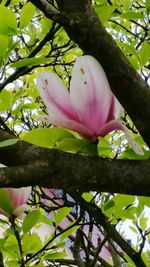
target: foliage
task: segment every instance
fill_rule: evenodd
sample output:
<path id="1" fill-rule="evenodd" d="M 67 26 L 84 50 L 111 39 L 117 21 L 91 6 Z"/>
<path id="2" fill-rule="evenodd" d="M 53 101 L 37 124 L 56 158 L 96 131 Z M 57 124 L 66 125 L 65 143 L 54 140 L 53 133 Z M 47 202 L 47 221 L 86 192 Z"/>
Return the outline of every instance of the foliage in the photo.
<path id="1" fill-rule="evenodd" d="M 90 212 L 94 204 L 105 215 L 110 226 L 125 239 L 129 246 L 139 252 L 139 257 L 143 259 L 145 266 L 150 266 L 150 250 L 149 243 L 150 239 L 149 214 L 150 202 L 149 198 L 124 195 L 93 192 L 75 191 L 47 190 L 35 186 L 28 202 L 30 210 L 25 213 L 23 218 L 7 218 L 1 215 L 0 224 L 1 229 L 0 248 L 0 266 L 22 267 L 33 266 L 41 267 L 48 266 L 97 266 L 115 267 L 125 266 L 132 267 L 137 266 L 130 253 L 125 252 L 117 244 L 107 229 Z M 53 20 L 49 19 L 29 1 L 23 1 L 14 0 L 10 1 L 2 0 L 0 4 L 0 92 L 0 130 L 13 134 L 14 138 L 0 141 L 0 149 L 6 149 L 10 146 L 13 151 L 13 145 L 23 141 L 45 148 L 61 150 L 70 153 L 113 159 L 132 159 L 145 160 L 149 158 L 149 150 L 126 112 L 121 119 L 139 145 L 143 147 L 144 155 L 140 157 L 129 147 L 125 136 L 122 132 L 116 131 L 104 137 L 99 137 L 98 143 L 92 143 L 74 132 L 66 129 L 53 127 L 40 119 L 41 115 L 47 114 L 47 110 L 39 95 L 35 81 L 38 74 L 44 70 L 55 72 L 64 82 L 69 87 L 73 64 L 77 57 L 83 55 L 82 51 L 74 41 L 69 38 L 64 28 Z M 91 4 L 101 21 L 133 66 L 146 82 L 149 78 L 149 65 L 150 49 L 148 24 L 149 20 L 150 4 L 149 0 L 132 1 L 128 0 L 111 1 L 101 0 L 92 0 Z M 7 208 L 11 209 L 11 203 L 5 203 L 4 197 L 0 207 L 6 204 Z M 46 1 L 57 9 L 56 1 Z M 0 190 L 0 203 L 4 192 Z M 88 202 L 89 210 L 84 207 Z"/>

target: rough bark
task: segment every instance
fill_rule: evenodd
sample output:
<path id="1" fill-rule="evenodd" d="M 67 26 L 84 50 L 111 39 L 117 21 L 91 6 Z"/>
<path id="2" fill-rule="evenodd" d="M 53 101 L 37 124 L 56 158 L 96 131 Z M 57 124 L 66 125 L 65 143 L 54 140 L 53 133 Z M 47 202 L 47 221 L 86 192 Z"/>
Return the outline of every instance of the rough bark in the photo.
<path id="1" fill-rule="evenodd" d="M 93 191 L 129 194 L 150 196 L 150 160 L 141 161 L 137 160 L 122 160 L 83 156 L 83 155 L 67 153 L 55 150 L 47 149 L 34 146 L 20 140 L 18 143 L 12 146 L 5 147 L 0 149 L 0 162 L 10 167 L 0 169 L 0 187 L 7 187 L 11 186 L 18 187 L 32 185 L 37 185 L 54 188 L 71 189 L 79 189 L 83 191 L 88 191 L 93 190 Z M 12 138 L 11 135 L 1 131 L 0 134 L 0 141 L 1 141 L 7 138 Z"/>

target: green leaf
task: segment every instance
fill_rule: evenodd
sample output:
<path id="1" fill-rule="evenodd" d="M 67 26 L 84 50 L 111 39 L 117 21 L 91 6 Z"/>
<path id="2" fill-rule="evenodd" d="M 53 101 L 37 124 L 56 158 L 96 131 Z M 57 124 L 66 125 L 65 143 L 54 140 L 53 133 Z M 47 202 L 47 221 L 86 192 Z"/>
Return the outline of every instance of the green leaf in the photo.
<path id="1" fill-rule="evenodd" d="M 113 200 L 109 200 L 111 201 L 108 201 L 104 207 L 104 211 L 108 211 L 107 210 L 114 207 L 115 206 L 115 202 Z"/>
<path id="2" fill-rule="evenodd" d="M 77 229 L 78 229 L 82 226 L 78 225 L 77 226 L 73 226 L 73 227 L 67 230 L 61 234 L 61 242 L 73 233 L 77 231 Z M 68 224 L 67 229 L 69 226 Z"/>
<path id="3" fill-rule="evenodd" d="M 22 241 L 23 249 L 24 253 L 34 253 L 38 251 L 38 250 L 42 248 L 42 242 L 39 236 L 37 236 L 39 235 L 35 233 L 29 234 L 27 233 L 23 236 Z"/>
<path id="4" fill-rule="evenodd" d="M 50 31 L 52 24 L 52 20 L 49 19 L 45 17 L 44 18 L 40 20 L 41 26 L 42 24 L 43 32 L 44 34 L 48 33 Z"/>
<path id="5" fill-rule="evenodd" d="M 139 55 L 140 59 L 141 66 L 147 65 L 145 64 L 148 63 L 150 58 L 150 44 L 148 42 L 144 42 L 141 47 Z"/>
<path id="6" fill-rule="evenodd" d="M 13 212 L 13 205 L 11 200 L 8 194 L 7 195 L 7 191 L 3 188 L 0 188 L 0 208 L 4 210 L 7 214 L 11 215 Z"/>
<path id="7" fill-rule="evenodd" d="M 2 63 L 4 58 L 6 57 L 4 56 L 6 56 L 9 43 L 9 37 L 5 35 L 0 34 L 0 67 Z"/>
<path id="8" fill-rule="evenodd" d="M 22 7 L 20 15 L 20 27 L 21 29 L 28 25 L 33 17 L 36 11 L 36 9 L 34 5 L 31 3 L 29 2 L 27 3 Z"/>
<path id="9" fill-rule="evenodd" d="M 143 248 L 142 255 L 142 259 L 143 259 L 146 266 L 149 267 L 150 265 L 150 253 L 149 249 L 144 250 Z M 148 239 L 148 244 L 149 242 L 149 237 Z M 150 234 L 146 235 L 149 236 L 149 235 Z"/>
<path id="10" fill-rule="evenodd" d="M 117 40 L 117 44 L 118 42 L 119 46 L 121 46 L 121 47 L 125 53 L 125 54 L 129 54 L 136 55 L 137 57 L 137 52 L 135 47 L 133 45 L 132 47 L 130 43 L 128 44 L 129 43 L 124 43 Z"/>
<path id="11" fill-rule="evenodd" d="M 137 267 L 135 265 L 131 263 L 127 263 L 126 266 L 127 267 Z"/>
<path id="12" fill-rule="evenodd" d="M 102 23 L 103 23 L 107 22 L 110 18 L 112 14 L 116 8 L 115 6 L 96 6 L 95 9 L 98 15 L 98 16 Z"/>
<path id="13" fill-rule="evenodd" d="M 63 221 L 70 212 L 72 208 L 71 206 L 71 208 L 65 207 L 61 208 L 60 208 L 57 213 L 55 219 L 56 224 L 59 225 L 59 223 Z"/>
<path id="14" fill-rule="evenodd" d="M 41 222 L 48 225 L 53 226 L 53 224 L 50 218 L 42 214 L 41 214 L 40 218 L 40 222 Z"/>
<path id="15" fill-rule="evenodd" d="M 41 214 L 39 210 L 34 210 L 30 212 L 29 212 L 24 219 L 22 227 L 23 227 L 23 229 L 24 233 L 25 233 L 31 230 L 34 225 L 35 227 L 35 224 L 39 221 Z"/>
<path id="16" fill-rule="evenodd" d="M 6 266 L 9 267 L 13 267 L 11 266 L 15 267 L 18 267 L 18 260 L 9 260 L 7 261 L 6 262 Z"/>
<path id="17" fill-rule="evenodd" d="M 12 97 L 10 93 L 10 92 L 5 89 L 3 89 L 0 94 L 0 112 L 3 112 L 10 108 L 12 101 Z"/>
<path id="18" fill-rule="evenodd" d="M 94 195 L 91 193 L 83 193 L 82 196 L 87 202 L 89 202 L 93 199 Z"/>
<path id="19" fill-rule="evenodd" d="M 128 10 L 129 10 L 131 5 L 131 1 L 129 0 L 123 0 L 122 2 L 123 6 L 123 10 L 127 11 Z"/>
<path id="20" fill-rule="evenodd" d="M 12 35 L 16 34 L 17 28 L 17 24 L 16 15 L 9 10 L 8 8 L 1 4 L 0 5 L 0 34 L 7 35 Z"/>
<path id="21" fill-rule="evenodd" d="M 115 202 L 115 205 L 120 208 L 125 207 L 129 205 L 134 203 L 135 199 L 135 196 L 127 195 L 119 194 L 115 196 L 111 199 Z"/>
<path id="22" fill-rule="evenodd" d="M 38 129 L 35 129 L 29 132 L 22 133 L 20 136 L 21 139 L 28 142 L 38 146 L 50 148 L 54 147 L 57 143 L 58 142 L 62 140 L 63 138 L 72 137 L 73 135 L 68 131 L 62 128 L 42 128 Z"/>
<path id="23" fill-rule="evenodd" d="M 144 206 L 145 206 L 150 208 L 150 198 L 149 197 L 139 196 L 137 198 L 139 202 L 139 205 L 137 206 L 142 206 L 144 210 Z"/>
<path id="24" fill-rule="evenodd" d="M 146 230 L 148 223 L 148 217 L 146 217 L 144 213 L 140 216 L 139 223 L 140 223 L 140 227 L 144 232 Z"/>
<path id="25" fill-rule="evenodd" d="M 112 214 L 117 218 L 122 218 L 120 217 L 127 218 L 132 218 L 134 215 L 135 209 L 137 208 L 133 207 L 134 200 L 135 202 L 135 197 L 133 196 L 126 195 L 122 195 L 118 194 L 109 200 L 104 207 L 104 211 L 107 216 L 112 216 Z"/>
<path id="26" fill-rule="evenodd" d="M 146 7 L 149 7 L 150 9 L 150 0 L 146 0 Z"/>
<path id="27" fill-rule="evenodd" d="M 138 232 L 137 228 L 135 228 L 135 227 L 131 225 L 130 227 L 129 225 L 129 227 L 133 233 L 135 233 L 137 236 Z"/>
<path id="28" fill-rule="evenodd" d="M 123 13 L 119 16 L 121 17 L 129 20 L 133 19 L 131 20 L 138 19 L 143 19 L 143 14 L 141 12 L 137 12 L 128 11 L 128 12 Z"/>
<path id="29" fill-rule="evenodd" d="M 5 243 L 3 248 L 4 250 L 5 251 L 9 253 L 9 255 L 13 256 L 16 260 L 17 255 L 17 253 L 19 257 L 18 251 L 19 253 L 18 243 L 17 245 L 16 236 L 15 238 L 14 234 L 10 234 L 7 239 Z"/>
<path id="30" fill-rule="evenodd" d="M 115 216 L 118 218 L 127 219 L 131 219 L 132 221 L 135 217 L 136 212 L 137 208 L 132 206 L 127 209 L 123 209 L 121 211 L 121 209 L 116 211 Z"/>
<path id="31" fill-rule="evenodd" d="M 30 58 L 19 60 L 17 62 L 10 64 L 10 67 L 20 68 L 22 67 L 26 67 L 26 66 L 30 67 L 43 64 L 49 63 L 51 60 L 51 58 L 48 58 L 41 57 L 37 58 Z"/>
<path id="32" fill-rule="evenodd" d="M 62 259 L 66 257 L 67 255 L 67 253 L 63 252 L 57 252 L 55 253 L 48 253 L 44 255 L 44 259 L 46 260 L 50 260 L 51 258 L 51 260 Z"/>
<path id="33" fill-rule="evenodd" d="M 42 263 L 38 263 L 37 265 L 36 263 L 36 267 L 44 267 L 46 266 Z"/>
<path id="34" fill-rule="evenodd" d="M 128 159 L 133 160 L 131 159 L 140 160 L 145 160 L 149 158 L 150 156 L 150 151 L 148 150 L 144 150 L 143 148 L 144 155 L 139 155 L 132 150 L 134 149 L 129 148 L 128 150 L 127 148 L 119 158 L 120 159 Z"/>
<path id="35" fill-rule="evenodd" d="M 30 110 L 28 109 L 32 110 L 38 108 L 39 105 L 36 103 L 27 103 L 29 104 L 24 104 L 23 106 L 23 110 L 27 109 Z"/>
<path id="36" fill-rule="evenodd" d="M 135 69 L 138 70 L 140 66 L 139 65 L 139 61 L 137 55 L 130 55 L 132 56 L 127 56 L 128 59 Z"/>
<path id="37" fill-rule="evenodd" d="M 98 147 L 97 145 L 98 151 L 98 155 L 101 157 L 110 157 L 110 147 L 109 140 L 107 140 L 107 139 L 103 137 L 99 137 L 98 140 L 99 138 Z"/>
<path id="38" fill-rule="evenodd" d="M 71 152 L 81 152 L 85 154 L 92 155 L 97 155 L 97 148 L 95 144 L 93 144 L 87 140 L 85 139 L 79 139 L 75 138 L 72 136 L 74 138 L 65 138 L 61 140 L 61 141 L 57 143 L 57 148 L 64 151 Z"/>
<path id="39" fill-rule="evenodd" d="M 9 140 L 1 141 L 0 143 L 0 147 L 10 146 L 15 144 L 20 140 L 18 139 L 7 139 Z"/>

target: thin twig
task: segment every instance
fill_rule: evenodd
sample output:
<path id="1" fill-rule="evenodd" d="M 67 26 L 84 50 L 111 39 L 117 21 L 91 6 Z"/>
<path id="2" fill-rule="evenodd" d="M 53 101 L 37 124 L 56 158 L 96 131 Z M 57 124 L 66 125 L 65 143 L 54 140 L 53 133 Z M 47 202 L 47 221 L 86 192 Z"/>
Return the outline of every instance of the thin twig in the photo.
<path id="1" fill-rule="evenodd" d="M 23 253 L 22 243 L 21 240 L 17 227 L 15 223 L 15 217 L 13 216 L 10 218 L 10 222 L 16 238 L 18 244 L 20 255 L 20 260 L 21 264 L 20 267 L 25 267 L 25 263 Z"/>

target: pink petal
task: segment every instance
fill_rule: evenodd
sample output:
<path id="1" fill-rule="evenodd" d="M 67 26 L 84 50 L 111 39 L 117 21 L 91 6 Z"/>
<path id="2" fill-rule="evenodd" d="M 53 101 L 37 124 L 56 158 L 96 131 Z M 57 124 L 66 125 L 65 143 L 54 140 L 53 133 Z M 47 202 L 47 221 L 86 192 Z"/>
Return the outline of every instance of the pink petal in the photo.
<path id="1" fill-rule="evenodd" d="M 115 119 L 116 119 L 120 118 L 123 114 L 124 113 L 124 109 L 115 96 L 114 95 L 115 101 L 115 112 L 114 110 L 115 115 Z"/>
<path id="2" fill-rule="evenodd" d="M 62 118 L 78 119 L 78 118 L 75 112 L 72 104 L 70 99 L 70 95 L 69 92 L 58 77 L 52 73 L 50 72 L 41 72 L 37 78 L 37 85 L 41 96 L 43 100 L 49 111 L 49 112 L 62 116 Z"/>
<path id="3" fill-rule="evenodd" d="M 105 125 L 99 132 L 99 136 L 104 136 L 111 132 L 115 130 L 120 130 L 124 132 L 127 140 L 128 140 L 129 143 L 132 148 L 135 152 L 136 153 L 140 155 L 143 155 L 143 151 L 141 147 L 136 143 L 126 127 L 119 122 L 115 120 L 114 120 L 112 121 L 111 121 L 106 124 Z"/>
<path id="4" fill-rule="evenodd" d="M 45 120 L 51 124 L 55 126 L 56 126 L 69 129 L 77 132 L 89 139 L 93 138 L 93 133 L 87 128 L 83 125 L 73 120 L 69 119 L 61 118 L 63 117 L 50 113 L 52 114 L 41 116 L 39 116 L 43 119 L 41 120 Z"/>
<path id="5" fill-rule="evenodd" d="M 116 104 L 116 100 L 117 100 L 113 94 L 112 97 L 111 102 L 108 115 L 107 120 L 107 122 L 106 123 L 112 120 L 116 119 L 115 116 Z"/>
<path id="6" fill-rule="evenodd" d="M 109 121 L 117 119 L 121 117 L 124 111 L 123 107 L 122 106 L 114 95 L 112 95 L 112 98 L 110 107 L 107 119 L 107 122 L 109 122 Z"/>
<path id="7" fill-rule="evenodd" d="M 17 207 L 21 206 L 21 205 L 26 203 L 31 192 L 31 187 L 23 187 L 21 188 L 5 188 L 5 189 L 7 192 L 12 202 L 14 209 L 14 211 Z"/>
<path id="8" fill-rule="evenodd" d="M 71 100 L 78 115 L 82 124 L 89 128 L 95 135 L 98 129 L 104 125 L 107 119 L 112 99 L 112 94 L 105 74 L 101 66 L 97 60 L 91 56 L 83 56 L 78 58 L 74 66 L 70 87 Z"/>

